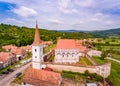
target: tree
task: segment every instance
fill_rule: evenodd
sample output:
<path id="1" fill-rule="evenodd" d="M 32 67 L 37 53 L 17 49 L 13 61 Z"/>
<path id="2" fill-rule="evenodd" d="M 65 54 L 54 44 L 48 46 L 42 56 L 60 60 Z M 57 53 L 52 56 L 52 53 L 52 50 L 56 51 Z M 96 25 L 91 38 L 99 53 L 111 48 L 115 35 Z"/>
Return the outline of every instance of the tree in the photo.
<path id="1" fill-rule="evenodd" d="M 107 52 L 103 51 L 101 56 L 101 60 L 104 60 L 106 57 L 106 53 Z"/>

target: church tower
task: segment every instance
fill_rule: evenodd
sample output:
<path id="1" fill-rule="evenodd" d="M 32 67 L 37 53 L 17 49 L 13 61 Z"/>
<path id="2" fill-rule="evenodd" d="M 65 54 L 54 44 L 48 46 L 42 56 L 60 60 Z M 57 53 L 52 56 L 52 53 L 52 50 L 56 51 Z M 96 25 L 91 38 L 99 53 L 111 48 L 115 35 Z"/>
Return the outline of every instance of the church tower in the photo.
<path id="1" fill-rule="evenodd" d="M 42 42 L 40 38 L 39 30 L 38 29 L 38 25 L 36 21 L 36 28 L 35 32 L 34 41 L 32 45 L 32 68 L 39 69 L 41 69 L 41 62 L 43 62 L 43 47 Z"/>

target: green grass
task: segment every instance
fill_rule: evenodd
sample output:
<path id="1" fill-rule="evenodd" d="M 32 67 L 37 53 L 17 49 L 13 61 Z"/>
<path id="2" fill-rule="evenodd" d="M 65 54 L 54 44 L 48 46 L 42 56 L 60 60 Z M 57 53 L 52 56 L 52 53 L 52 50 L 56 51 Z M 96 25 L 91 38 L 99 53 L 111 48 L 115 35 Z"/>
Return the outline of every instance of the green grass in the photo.
<path id="1" fill-rule="evenodd" d="M 7 69 L 14 68 L 16 64 L 17 65 L 20 64 L 20 61 L 19 61 L 15 63 L 2 69 L 0 70 L 0 74 L 3 72 L 7 71 Z"/>
<path id="2" fill-rule="evenodd" d="M 119 60 L 120 60 L 120 54 L 113 54 L 113 58 Z"/>
<path id="3" fill-rule="evenodd" d="M 23 74 L 19 76 L 12 81 L 12 83 L 21 84 L 22 82 L 22 81 L 24 74 Z"/>
<path id="4" fill-rule="evenodd" d="M 110 61 L 107 60 L 101 60 L 100 57 L 95 56 L 91 57 L 99 64 L 102 64 Z"/>
<path id="5" fill-rule="evenodd" d="M 49 45 L 49 46 L 44 48 L 44 53 L 45 53 L 49 52 L 51 48 L 55 48 L 56 44 L 51 44 L 53 45 Z"/>
<path id="6" fill-rule="evenodd" d="M 84 57 L 80 57 L 79 62 L 76 63 L 82 65 L 84 66 L 91 65 L 93 64 L 88 60 L 88 59 Z"/>
<path id="7" fill-rule="evenodd" d="M 111 67 L 111 76 L 110 74 L 109 79 L 114 85 L 115 86 L 120 86 L 120 64 L 115 62 L 111 61 L 112 62 Z"/>
<path id="8" fill-rule="evenodd" d="M 31 52 L 27 52 L 27 54 L 25 58 L 23 59 L 26 60 L 27 60 L 31 58 Z"/>
<path id="9" fill-rule="evenodd" d="M 80 79 L 87 80 L 85 79 L 89 76 L 91 77 L 91 81 L 90 79 L 89 82 L 102 81 L 103 81 L 103 78 L 95 73 L 90 73 L 87 71 L 85 71 L 85 73 L 74 72 L 68 71 L 62 71 L 62 77 L 65 78 L 74 80 L 78 81 L 82 80 Z"/>
<path id="10" fill-rule="evenodd" d="M 51 61 L 54 61 L 54 55 L 51 55 L 49 59 L 47 60 Z"/>
<path id="11" fill-rule="evenodd" d="M 111 73 L 109 77 L 108 78 L 114 85 L 115 86 L 120 86 L 120 64 L 116 62 L 110 60 L 104 59 L 106 60 L 101 60 L 100 57 L 93 57 L 94 60 L 100 64 L 106 63 L 107 62 L 111 62 Z"/>

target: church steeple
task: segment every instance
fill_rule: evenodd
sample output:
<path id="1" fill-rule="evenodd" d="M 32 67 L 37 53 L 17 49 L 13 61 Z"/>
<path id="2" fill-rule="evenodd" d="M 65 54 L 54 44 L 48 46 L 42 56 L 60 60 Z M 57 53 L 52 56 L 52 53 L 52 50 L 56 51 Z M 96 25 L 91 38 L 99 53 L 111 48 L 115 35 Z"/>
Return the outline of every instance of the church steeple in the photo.
<path id="1" fill-rule="evenodd" d="M 32 45 L 32 68 L 37 69 L 41 69 L 42 68 L 43 56 L 43 47 L 42 40 L 40 40 L 40 36 L 38 28 L 38 25 L 36 21 L 36 27 L 35 32 L 34 41 Z"/>
<path id="2" fill-rule="evenodd" d="M 33 45 L 39 45 L 41 43 L 40 36 L 38 28 L 37 20 L 36 22 L 36 27 L 34 39 Z"/>

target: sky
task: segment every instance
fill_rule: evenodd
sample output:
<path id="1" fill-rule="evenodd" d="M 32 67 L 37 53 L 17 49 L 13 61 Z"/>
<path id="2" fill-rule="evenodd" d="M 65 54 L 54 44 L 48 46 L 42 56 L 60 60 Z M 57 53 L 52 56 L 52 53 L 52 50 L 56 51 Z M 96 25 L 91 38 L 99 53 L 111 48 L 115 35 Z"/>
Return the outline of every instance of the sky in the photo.
<path id="1" fill-rule="evenodd" d="M 33 27 L 34 28 L 37 20 L 40 29 L 41 28 L 52 30 L 81 30 L 85 31 L 102 30 L 118 28 L 120 28 L 120 0 L 0 0 L 0 23 L 4 23 L 9 24 L 21 26 Z"/>

